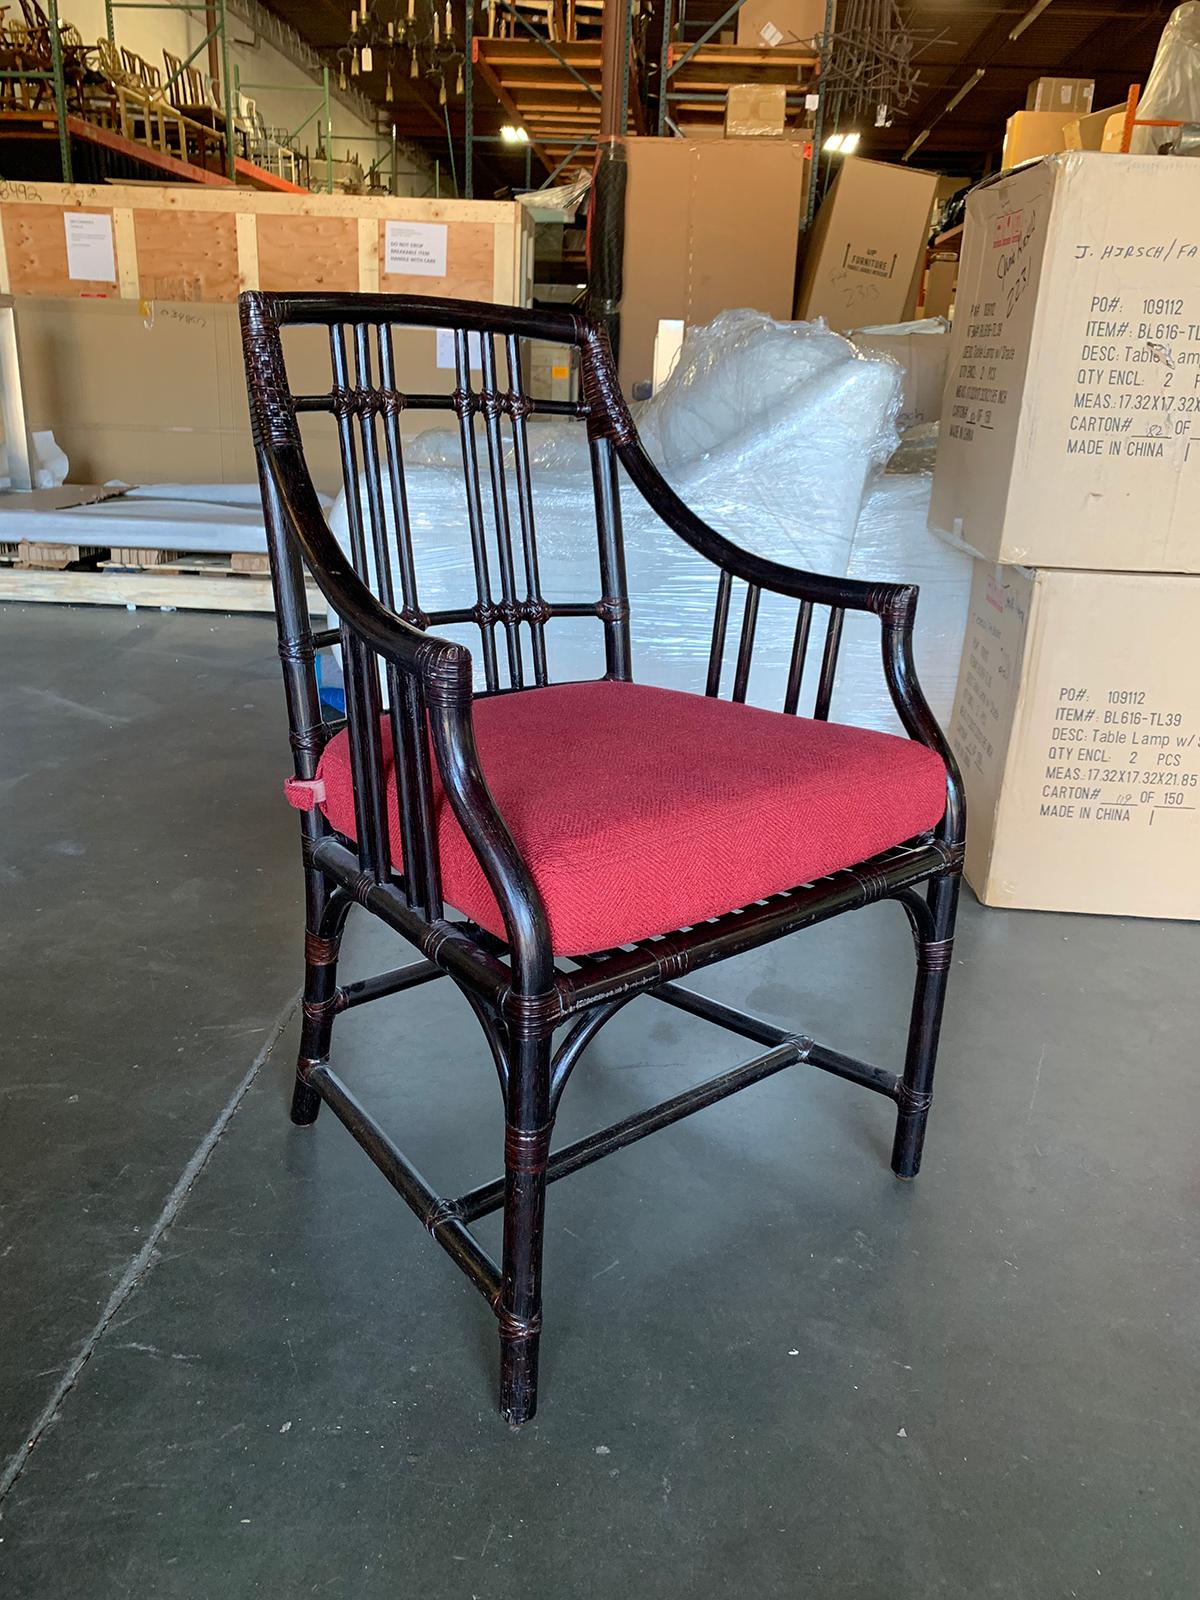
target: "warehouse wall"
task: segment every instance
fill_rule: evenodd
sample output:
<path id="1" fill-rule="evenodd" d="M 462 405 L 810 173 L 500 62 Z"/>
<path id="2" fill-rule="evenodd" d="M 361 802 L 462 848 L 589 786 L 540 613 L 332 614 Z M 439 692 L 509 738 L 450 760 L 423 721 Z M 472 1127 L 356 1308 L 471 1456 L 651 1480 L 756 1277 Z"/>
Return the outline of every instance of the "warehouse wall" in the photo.
<path id="1" fill-rule="evenodd" d="M 245 83 L 263 82 L 290 86 L 284 91 L 245 91 L 257 100 L 268 126 L 296 129 L 320 103 L 320 87 L 308 74 L 267 43 L 251 45 L 252 25 L 230 13 L 230 58 Z M 157 10 L 119 10 L 115 12 L 116 41 L 161 67 L 163 47 L 184 60 L 204 37 L 203 14 Z M 335 96 L 331 97 L 334 158 L 341 161 L 356 155 L 365 169 L 380 155 L 385 155 L 384 175 L 390 175 L 390 142 L 377 137 L 374 130 Z M 104 0 L 60 0 L 60 18 L 78 27 L 85 40 L 95 40 L 106 33 Z M 402 151 L 398 160 L 399 194 L 421 196 L 432 193 L 431 165 L 420 156 Z M 315 120 L 301 133 L 297 144 L 315 156 L 319 132 Z M 206 51 L 194 64 L 207 71 Z"/>

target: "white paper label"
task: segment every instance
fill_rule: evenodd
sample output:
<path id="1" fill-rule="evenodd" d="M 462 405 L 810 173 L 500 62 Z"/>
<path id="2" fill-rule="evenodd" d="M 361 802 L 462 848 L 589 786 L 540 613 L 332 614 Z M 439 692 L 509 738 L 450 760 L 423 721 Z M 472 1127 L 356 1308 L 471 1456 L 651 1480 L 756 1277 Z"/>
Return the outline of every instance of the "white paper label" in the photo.
<path id="1" fill-rule="evenodd" d="M 769 21 L 762 25 L 759 31 L 759 35 L 765 45 L 770 48 L 778 46 L 784 38 L 782 31 L 773 23 Z"/>
<path id="2" fill-rule="evenodd" d="M 68 271 L 69 279 L 114 283 L 117 281 L 112 220 L 108 214 L 78 213 L 64 213 Z"/>
<path id="3" fill-rule="evenodd" d="M 455 341 L 453 329 L 437 329 L 436 334 L 436 364 L 439 369 L 455 370 Z M 467 333 L 470 368 L 477 371 L 482 369 L 481 336 L 477 333 Z"/>
<path id="4" fill-rule="evenodd" d="M 805 98 L 805 111 L 815 111 L 818 107 L 820 100 L 819 94 L 813 93 L 806 93 Z"/>
<path id="5" fill-rule="evenodd" d="M 386 274 L 445 277 L 447 268 L 447 242 L 448 228 L 446 224 L 401 222 L 388 220 L 385 226 L 385 260 L 384 269 Z"/>

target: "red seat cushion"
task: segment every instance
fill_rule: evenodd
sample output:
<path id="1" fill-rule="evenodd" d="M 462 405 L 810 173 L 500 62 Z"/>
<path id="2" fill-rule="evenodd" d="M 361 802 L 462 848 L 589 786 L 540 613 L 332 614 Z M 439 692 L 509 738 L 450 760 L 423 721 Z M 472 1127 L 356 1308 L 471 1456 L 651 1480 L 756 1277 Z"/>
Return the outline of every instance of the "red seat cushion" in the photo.
<path id="1" fill-rule="evenodd" d="M 710 918 L 863 860 L 935 826 L 944 812 L 946 771 L 938 754 L 906 738 L 762 710 L 709 698 L 617 681 L 550 686 L 476 701 L 474 719 L 482 765 L 492 794 L 546 901 L 555 954 L 581 954 L 639 940 Z M 506 936 L 498 905 L 439 785 L 435 805 L 446 902 L 495 935 Z M 348 735 L 343 730 L 325 747 L 318 770 L 327 790 L 322 810 L 337 833 L 356 836 Z M 390 732 L 385 722 L 383 740 L 393 852 L 398 864 L 400 835 Z"/>

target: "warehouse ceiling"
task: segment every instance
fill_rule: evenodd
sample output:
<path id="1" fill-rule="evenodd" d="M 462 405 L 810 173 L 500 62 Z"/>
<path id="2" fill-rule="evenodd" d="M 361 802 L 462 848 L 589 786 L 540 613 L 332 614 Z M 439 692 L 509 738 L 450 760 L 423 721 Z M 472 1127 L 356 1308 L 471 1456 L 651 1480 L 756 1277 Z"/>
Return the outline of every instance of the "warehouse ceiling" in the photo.
<path id="1" fill-rule="evenodd" d="M 916 59 L 922 80 L 915 100 L 887 128 L 864 130 L 863 154 L 898 160 L 926 128 L 930 134 L 912 158 L 913 164 L 952 171 L 977 172 L 981 155 L 997 165 L 1007 116 L 1024 107 L 1027 85 L 1040 75 L 1095 79 L 1095 109 L 1124 102 L 1130 82 L 1145 83 L 1170 6 L 1137 0 L 1054 0 L 1012 41 L 1009 36 L 1029 13 L 1029 5 L 999 6 L 989 0 L 922 0 L 906 9 L 910 27 L 927 41 Z M 985 73 L 951 112 L 947 105 L 980 67 Z"/>
<path id="2" fill-rule="evenodd" d="M 901 9 L 918 42 L 915 63 L 921 76 L 914 101 L 894 113 L 890 127 L 863 127 L 860 154 L 894 160 L 902 159 L 921 133 L 926 135 L 909 159 L 916 165 L 975 177 L 997 165 L 1006 117 L 1024 106 L 1027 84 L 1041 75 L 1094 78 L 1096 108 L 1123 102 L 1131 82 L 1145 82 L 1170 6 L 1153 0 L 1051 0 L 1030 21 L 1030 6 L 985 0 L 920 0 Z M 377 57 L 373 73 L 352 81 L 394 121 L 401 137 L 417 140 L 448 162 L 452 144 L 461 164 L 463 113 L 461 97 L 451 92 L 445 110 L 439 103 L 439 82 L 395 71 L 392 102 L 387 103 L 385 72 Z M 351 0 L 271 0 L 271 7 L 337 68 L 337 53 L 348 41 Z M 491 142 L 478 147 L 476 193 L 484 195 L 503 182 L 521 183 L 525 156 Z M 693 41 L 729 9 L 729 0 L 691 0 L 684 8 L 686 41 Z M 494 140 L 500 124 L 509 118 L 480 76 L 476 77 L 477 132 Z M 455 35 L 461 48 L 463 3 L 453 0 Z M 947 106 L 980 68 L 984 73 L 952 110 Z M 477 5 L 477 27 L 483 28 L 487 6 Z M 429 0 L 418 0 L 419 9 L 428 10 Z"/>

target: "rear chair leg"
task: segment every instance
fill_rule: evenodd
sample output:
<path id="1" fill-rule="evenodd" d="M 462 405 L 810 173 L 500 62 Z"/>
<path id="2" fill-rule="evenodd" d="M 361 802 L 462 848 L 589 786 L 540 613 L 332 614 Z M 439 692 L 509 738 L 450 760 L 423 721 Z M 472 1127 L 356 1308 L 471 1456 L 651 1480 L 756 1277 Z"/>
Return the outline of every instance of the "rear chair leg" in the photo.
<path id="1" fill-rule="evenodd" d="M 547 1163 L 552 1129 L 548 1116 L 549 1040 L 520 1043 L 511 1061 L 505 1145 L 505 1190 L 501 1297 L 497 1310 L 500 1338 L 501 1370 L 501 1413 L 514 1429 L 529 1421 L 536 1412 L 541 1312 L 541 1280 Z"/>
<path id="2" fill-rule="evenodd" d="M 953 946 L 953 932 L 959 885 L 958 875 L 946 875 L 931 886 L 928 903 L 933 914 L 931 937 L 916 935 L 917 955 L 917 975 L 910 1021 L 905 1066 L 898 1097 L 899 1108 L 892 1154 L 892 1170 L 898 1178 L 909 1180 L 918 1174 L 930 1105 L 941 1023 Z"/>
<path id="3" fill-rule="evenodd" d="M 315 1067 L 328 1061 L 332 1028 L 336 1010 L 336 977 L 338 956 L 347 907 L 341 901 L 331 899 L 326 902 L 318 919 L 318 933 L 308 929 L 305 935 L 305 979 L 302 1006 L 303 1019 L 296 1077 L 290 1113 L 292 1122 L 305 1127 L 314 1123 L 320 1109 L 320 1097 L 307 1080 Z"/>

